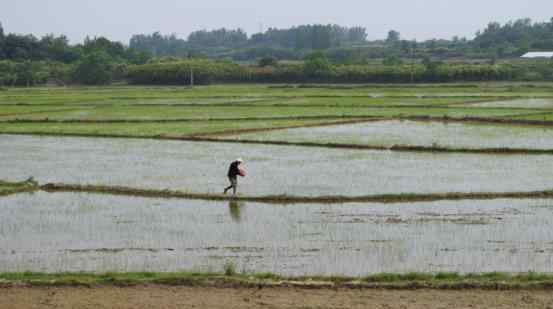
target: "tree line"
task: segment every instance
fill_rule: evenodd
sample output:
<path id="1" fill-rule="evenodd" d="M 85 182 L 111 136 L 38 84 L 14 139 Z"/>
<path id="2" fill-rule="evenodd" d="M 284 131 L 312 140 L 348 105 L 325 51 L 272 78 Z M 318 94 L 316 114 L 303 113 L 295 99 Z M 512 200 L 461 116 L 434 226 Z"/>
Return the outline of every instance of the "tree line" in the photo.
<path id="1" fill-rule="evenodd" d="M 0 86 L 30 86 L 44 83 L 49 80 L 61 84 L 77 83 L 86 84 L 108 84 L 114 79 L 123 78 L 128 65 L 146 63 L 151 57 L 148 53 L 128 47 L 119 42 L 115 42 L 103 37 L 86 38 L 83 43 L 71 45 L 66 36 L 61 36 L 48 35 L 38 38 L 33 35 L 24 35 L 12 33 L 6 33 L 0 23 Z"/>
<path id="2" fill-rule="evenodd" d="M 293 60 L 302 59 L 314 50 L 323 50 L 334 62 L 359 62 L 365 60 L 382 58 L 391 54 L 404 58 L 417 57 L 429 57 L 443 59 L 454 58 L 480 59 L 518 57 L 529 50 L 553 50 L 553 18 L 547 22 L 534 22 L 530 19 L 520 19 L 502 24 L 495 22 L 489 23 L 485 29 L 477 32 L 473 40 L 456 36 L 450 39 L 433 39 L 420 42 L 402 39 L 399 31 L 391 30 L 386 39 L 367 41 L 367 29 L 362 27 L 343 27 L 336 25 L 303 25 L 286 29 L 269 28 L 268 30 L 248 36 L 242 29 L 229 30 L 224 28 L 210 31 L 203 30 L 192 32 L 185 40 L 172 35 L 163 35 L 157 32 L 150 35 L 144 34 L 136 35 L 131 38 L 130 47 L 145 51 L 157 56 L 178 56 L 201 55 L 212 58 L 229 58 L 234 60 L 249 61 L 268 56 L 272 56 L 282 60 Z"/>
<path id="3" fill-rule="evenodd" d="M 187 40 L 157 32 L 150 35 L 134 35 L 128 46 L 102 37 L 88 37 L 81 43 L 72 45 L 65 36 L 48 35 L 38 38 L 32 35 L 5 33 L 0 23 L 0 86 L 31 86 L 48 82 L 60 84 L 108 84 L 115 80 L 126 80 L 139 84 L 186 84 L 190 72 L 196 72 L 197 83 L 224 82 L 432 82 L 494 80 L 553 80 L 553 61 L 549 60 L 523 62 L 501 61 L 502 57 L 516 57 L 531 49 L 553 49 L 553 22 L 533 23 L 528 18 L 504 24 L 491 23 L 472 40 L 455 37 L 450 40 L 430 40 L 422 42 L 403 40 L 399 31 L 390 30 L 386 39 L 368 42 L 366 29 L 361 27 L 342 27 L 335 25 L 307 25 L 283 29 L 272 28 L 249 37 L 244 31 L 222 29 L 211 31 L 202 30 L 191 33 Z M 451 58 L 463 58 L 460 62 L 443 61 Z M 249 61 L 239 66 L 236 60 Z M 281 60 L 299 60 L 293 63 Z"/>

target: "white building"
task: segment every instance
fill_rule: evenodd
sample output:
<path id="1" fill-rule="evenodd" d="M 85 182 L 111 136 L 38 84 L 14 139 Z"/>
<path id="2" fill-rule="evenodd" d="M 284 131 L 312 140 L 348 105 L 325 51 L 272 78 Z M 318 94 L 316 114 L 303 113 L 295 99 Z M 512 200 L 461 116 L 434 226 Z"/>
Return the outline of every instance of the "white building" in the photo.
<path id="1" fill-rule="evenodd" d="M 535 59 L 536 58 L 553 58 L 553 52 L 529 52 L 521 56 L 523 58 Z"/>

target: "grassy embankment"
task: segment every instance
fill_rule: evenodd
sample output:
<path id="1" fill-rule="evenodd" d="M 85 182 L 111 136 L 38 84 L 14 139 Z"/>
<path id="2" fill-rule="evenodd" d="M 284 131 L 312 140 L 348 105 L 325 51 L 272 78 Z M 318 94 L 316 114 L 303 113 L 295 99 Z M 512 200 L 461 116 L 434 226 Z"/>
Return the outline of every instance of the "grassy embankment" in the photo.
<path id="1" fill-rule="evenodd" d="M 30 179 L 22 182 L 9 182 L 0 180 L 0 196 L 2 196 L 23 192 L 29 192 L 38 190 L 38 185 L 34 180 Z"/>
<path id="2" fill-rule="evenodd" d="M 168 273 L 106 273 L 102 274 L 88 273 L 62 273 L 56 274 L 25 272 L 21 273 L 0 273 L 0 285 L 7 286 L 93 286 L 104 285 L 127 286 L 152 284 L 186 286 L 246 287 L 280 287 L 293 286 L 309 288 L 327 287 L 412 289 L 421 288 L 446 289 L 468 289 L 472 288 L 487 289 L 550 289 L 553 285 L 553 274 L 533 273 L 510 274 L 497 272 L 477 274 L 443 273 L 410 273 L 402 274 L 386 273 L 371 275 L 364 277 L 330 276 L 312 276 L 290 277 L 282 276 L 270 273 L 235 273 L 231 267 L 225 267 L 225 273 L 206 273 L 190 272 Z"/>
<path id="3" fill-rule="evenodd" d="M 116 186 L 88 185 L 60 184 L 51 184 L 39 185 L 33 181 L 10 186 L 0 195 L 4 195 L 42 190 L 48 192 L 74 192 L 142 197 L 192 199 L 216 201 L 225 201 L 230 200 L 277 204 L 306 204 L 313 203 L 317 204 L 334 203 L 392 203 L 438 201 L 443 200 L 470 200 L 511 199 L 522 199 L 553 198 L 553 190 L 518 192 L 478 192 L 464 193 L 454 192 L 421 194 L 413 193 L 388 194 L 355 196 L 343 196 L 339 195 L 329 196 L 301 196 L 279 195 L 255 196 L 230 196 L 219 194 L 195 193 L 180 191 L 144 189 Z"/>

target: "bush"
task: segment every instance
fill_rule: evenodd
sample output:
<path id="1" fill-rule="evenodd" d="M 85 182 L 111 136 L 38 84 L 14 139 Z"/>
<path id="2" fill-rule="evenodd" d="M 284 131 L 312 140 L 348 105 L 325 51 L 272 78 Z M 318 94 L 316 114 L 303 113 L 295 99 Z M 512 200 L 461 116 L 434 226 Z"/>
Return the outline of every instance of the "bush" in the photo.
<path id="1" fill-rule="evenodd" d="M 258 66 L 262 67 L 271 66 L 275 66 L 278 64 L 278 60 L 276 58 L 272 57 L 268 56 L 270 57 L 264 57 L 258 60 Z"/>
<path id="2" fill-rule="evenodd" d="M 224 272 L 225 276 L 234 276 L 236 275 L 236 271 L 235 264 L 231 261 L 229 261 L 225 263 L 224 268 Z"/>
<path id="3" fill-rule="evenodd" d="M 83 57 L 78 63 L 73 74 L 73 80 L 79 83 L 90 85 L 104 85 L 109 84 L 112 82 L 114 74 L 114 67 L 111 59 L 108 54 L 102 51 L 93 51 Z"/>
<path id="4" fill-rule="evenodd" d="M 189 85 L 192 70 L 194 74 L 195 84 L 206 84 L 217 82 L 301 83 L 321 82 L 336 83 L 404 83 L 412 81 L 419 82 L 446 82 L 469 81 L 510 80 L 523 76 L 524 71 L 515 69 L 509 64 L 457 64 L 435 63 L 424 65 L 420 64 L 390 65 L 369 65 L 365 64 L 349 65 L 333 65 L 324 57 L 315 56 L 307 59 L 305 64 L 279 64 L 275 66 L 243 66 L 229 62 L 206 60 L 181 60 L 173 62 L 153 63 L 142 65 L 129 66 L 127 75 L 130 83 L 135 84 L 153 84 L 168 85 L 172 84 Z"/>

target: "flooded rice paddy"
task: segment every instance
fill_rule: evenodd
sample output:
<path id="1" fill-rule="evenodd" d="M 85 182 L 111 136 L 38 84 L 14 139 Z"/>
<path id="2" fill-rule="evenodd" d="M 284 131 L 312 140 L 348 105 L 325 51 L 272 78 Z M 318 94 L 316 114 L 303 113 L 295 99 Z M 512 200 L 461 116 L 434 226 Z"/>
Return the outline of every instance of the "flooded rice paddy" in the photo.
<path id="1" fill-rule="evenodd" d="M 256 145 L 127 139 L 115 139 L 0 135 L 0 162 L 4 163 L 2 167 L 2 178 L 9 180 L 22 180 L 33 175 L 40 183 L 53 182 L 72 184 L 116 185 L 141 188 L 170 189 L 198 193 L 220 193 L 227 184 L 226 174 L 229 162 L 238 157 L 245 158 L 248 177 L 240 179 L 239 190 L 242 195 L 296 195 L 309 196 L 332 195 L 364 195 L 392 193 L 500 192 L 545 190 L 553 187 L 553 161 L 549 155 L 492 155 L 413 153 Z"/>
<path id="2" fill-rule="evenodd" d="M 251 203 L 214 202 L 171 199 L 155 199 L 76 193 L 53 193 L 38 192 L 14 195 L 0 199 L 0 271 L 80 272 L 137 271 L 221 271 L 226 263 L 235 263 L 237 271 L 258 272 L 272 272 L 287 275 L 322 274 L 361 275 L 384 272 L 427 272 L 444 271 L 477 272 L 503 271 L 508 272 L 553 272 L 553 200 L 446 201 L 403 204 L 351 204 L 279 206 Z"/>
<path id="3" fill-rule="evenodd" d="M 497 108 L 495 107 L 516 108 L 544 108 L 549 109 L 553 108 L 553 99 L 549 98 L 550 99 L 540 98 L 526 98 L 524 99 L 520 99 L 497 101 L 480 103 L 474 104 L 470 104 L 470 106 L 477 107 L 490 107 Z"/>
<path id="4" fill-rule="evenodd" d="M 242 134 L 230 137 L 239 140 L 278 141 L 328 143 L 339 143 L 380 146 L 406 145 L 415 146 L 434 146 L 464 148 L 512 148 L 535 149 L 553 149 L 553 128 L 549 127 L 521 126 L 494 124 L 482 124 L 451 122 L 432 122 L 391 120 L 345 125 L 291 129 L 263 132 Z"/>

